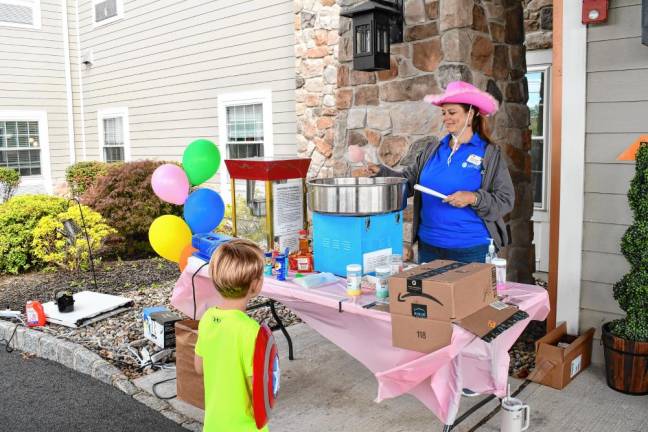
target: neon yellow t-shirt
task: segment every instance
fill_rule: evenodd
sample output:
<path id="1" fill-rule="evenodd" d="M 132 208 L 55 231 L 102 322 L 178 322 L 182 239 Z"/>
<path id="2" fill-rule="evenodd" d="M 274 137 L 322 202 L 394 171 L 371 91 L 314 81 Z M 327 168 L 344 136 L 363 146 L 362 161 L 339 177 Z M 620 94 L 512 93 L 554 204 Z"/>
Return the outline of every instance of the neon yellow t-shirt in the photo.
<path id="1" fill-rule="evenodd" d="M 257 432 L 252 405 L 252 397 L 251 378 L 253 374 L 253 359 L 256 339 L 260 325 L 240 310 L 224 310 L 216 308 L 209 308 L 199 322 L 198 338 L 194 352 L 203 359 L 205 398 L 205 411 L 204 432 Z M 260 431 L 268 432 L 267 426 Z"/>

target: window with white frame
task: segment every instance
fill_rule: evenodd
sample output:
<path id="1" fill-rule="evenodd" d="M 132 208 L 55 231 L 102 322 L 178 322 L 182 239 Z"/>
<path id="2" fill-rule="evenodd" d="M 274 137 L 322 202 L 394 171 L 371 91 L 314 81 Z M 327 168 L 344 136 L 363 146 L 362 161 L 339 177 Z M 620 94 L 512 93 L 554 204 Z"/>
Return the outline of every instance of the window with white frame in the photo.
<path id="1" fill-rule="evenodd" d="M 123 0 L 92 0 L 93 14 L 93 21 L 95 25 L 103 25 L 117 20 L 123 18 L 124 13 L 123 10 Z"/>
<path id="2" fill-rule="evenodd" d="M 101 157 L 104 162 L 120 162 L 129 160 L 129 141 L 128 118 L 128 112 L 126 108 L 118 108 L 116 109 L 106 110 L 100 111 L 98 115 L 99 131 L 99 139 L 101 150 Z"/>
<path id="3" fill-rule="evenodd" d="M 0 26 L 6 26 L 28 28 L 40 28 L 41 24 L 40 0 L 0 0 Z"/>
<path id="4" fill-rule="evenodd" d="M 39 122 L 26 120 L 22 121 L 3 121 L 0 117 L 0 167 L 15 169 L 23 176 L 41 176 L 41 155 Z"/>
<path id="5" fill-rule="evenodd" d="M 226 144 L 227 158 L 240 158 L 259 157 L 264 156 L 264 131 L 263 104 L 259 103 L 254 104 L 234 105 L 226 107 L 226 116 L 227 140 Z"/>
<path id="6" fill-rule="evenodd" d="M 532 135 L 531 152 L 531 177 L 534 203 L 534 207 L 538 209 L 546 209 L 546 202 L 548 178 L 547 173 L 547 159 L 549 144 L 549 140 L 548 113 L 547 104 L 549 100 L 549 66 L 541 67 L 529 67 L 526 77 L 528 82 L 529 96 L 527 104 L 530 111 L 530 126 Z"/>

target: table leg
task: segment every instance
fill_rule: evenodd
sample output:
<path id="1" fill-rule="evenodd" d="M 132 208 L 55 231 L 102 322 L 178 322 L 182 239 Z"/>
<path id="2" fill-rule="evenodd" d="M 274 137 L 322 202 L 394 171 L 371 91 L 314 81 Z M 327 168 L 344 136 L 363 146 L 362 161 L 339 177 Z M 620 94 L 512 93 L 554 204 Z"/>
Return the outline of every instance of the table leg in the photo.
<path id="1" fill-rule="evenodd" d="M 291 338 L 284 326 L 276 311 L 275 306 L 275 301 L 270 299 L 270 309 L 273 316 L 279 328 L 283 334 L 286 338 L 288 344 L 289 354 L 289 360 L 294 360 L 293 351 L 293 347 Z"/>

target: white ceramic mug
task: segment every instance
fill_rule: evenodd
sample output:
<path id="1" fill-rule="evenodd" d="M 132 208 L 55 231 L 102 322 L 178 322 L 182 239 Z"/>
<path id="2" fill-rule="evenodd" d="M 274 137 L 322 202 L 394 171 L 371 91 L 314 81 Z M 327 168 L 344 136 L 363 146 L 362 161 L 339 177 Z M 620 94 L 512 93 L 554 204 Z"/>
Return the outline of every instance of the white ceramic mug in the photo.
<path id="1" fill-rule="evenodd" d="M 526 430 L 529 428 L 530 420 L 530 410 L 528 405 L 524 405 L 520 399 L 509 397 L 505 397 L 501 403 L 502 410 L 501 423 L 501 432 L 521 432 Z"/>

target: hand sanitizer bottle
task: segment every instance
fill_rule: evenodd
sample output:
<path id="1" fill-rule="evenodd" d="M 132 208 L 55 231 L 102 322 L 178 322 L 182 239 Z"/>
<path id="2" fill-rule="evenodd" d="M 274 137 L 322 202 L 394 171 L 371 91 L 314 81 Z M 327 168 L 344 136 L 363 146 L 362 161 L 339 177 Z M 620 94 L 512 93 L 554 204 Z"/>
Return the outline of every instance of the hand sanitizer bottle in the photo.
<path id="1" fill-rule="evenodd" d="M 490 264 L 494 258 L 498 258 L 495 252 L 494 240 L 491 238 L 489 238 L 490 242 L 487 255 L 485 257 L 485 263 Z"/>

